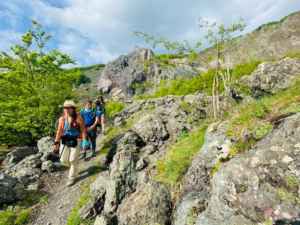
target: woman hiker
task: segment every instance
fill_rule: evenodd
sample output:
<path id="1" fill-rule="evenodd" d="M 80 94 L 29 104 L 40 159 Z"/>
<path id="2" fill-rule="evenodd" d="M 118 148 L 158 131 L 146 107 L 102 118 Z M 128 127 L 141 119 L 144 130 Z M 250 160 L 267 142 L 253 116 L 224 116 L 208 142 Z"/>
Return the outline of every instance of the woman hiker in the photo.
<path id="1" fill-rule="evenodd" d="M 77 175 L 78 160 L 79 158 L 80 150 L 78 142 L 82 139 L 82 145 L 85 149 L 89 144 L 87 140 L 87 136 L 85 127 L 84 122 L 80 115 L 76 111 L 76 104 L 70 100 L 65 100 L 63 107 L 64 107 L 63 114 L 59 119 L 57 131 L 54 146 L 54 152 L 60 154 L 60 159 L 61 163 L 65 165 L 70 167 L 69 171 L 69 175 L 68 179 L 67 186 L 72 186 L 75 182 Z"/>

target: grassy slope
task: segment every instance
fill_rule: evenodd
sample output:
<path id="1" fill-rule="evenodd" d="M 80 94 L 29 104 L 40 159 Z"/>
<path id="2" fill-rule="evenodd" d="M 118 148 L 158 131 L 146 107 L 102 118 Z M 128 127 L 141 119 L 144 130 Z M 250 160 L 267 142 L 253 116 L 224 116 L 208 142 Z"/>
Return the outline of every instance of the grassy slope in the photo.
<path id="1" fill-rule="evenodd" d="M 190 79 L 181 78 L 173 80 L 163 80 L 152 95 L 147 95 L 141 96 L 138 98 L 145 99 L 163 97 L 169 95 L 179 95 L 177 96 L 184 95 L 193 94 L 197 92 L 203 92 L 211 96 L 212 91 L 212 87 L 213 79 L 215 75 L 215 70 L 210 70 L 207 72 Z M 238 80 L 243 76 L 251 74 L 257 67 L 259 65 L 260 61 L 253 60 L 253 61 L 235 66 L 231 71 L 232 79 L 234 82 Z M 221 91 L 223 90 L 221 87 Z"/>
<path id="2" fill-rule="evenodd" d="M 166 154 L 165 157 L 157 162 L 157 173 L 156 180 L 167 184 L 173 186 L 180 180 L 187 170 L 190 165 L 192 160 L 203 144 L 204 140 L 205 132 L 208 125 L 204 122 L 205 123 L 191 132 L 180 137 L 175 144 L 171 145 Z"/>

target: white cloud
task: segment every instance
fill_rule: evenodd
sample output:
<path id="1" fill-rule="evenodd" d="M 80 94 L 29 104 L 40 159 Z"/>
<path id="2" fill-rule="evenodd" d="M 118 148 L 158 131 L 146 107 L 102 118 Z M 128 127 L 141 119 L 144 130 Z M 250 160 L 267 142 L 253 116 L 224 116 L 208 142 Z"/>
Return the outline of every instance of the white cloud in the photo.
<path id="1" fill-rule="evenodd" d="M 93 63 L 106 62 L 111 60 L 120 54 L 130 51 L 134 46 L 142 44 L 141 40 L 134 37 L 131 32 L 138 30 L 173 39 L 185 39 L 192 40 L 197 39 L 201 32 L 197 26 L 197 21 L 199 17 L 204 17 L 219 21 L 226 23 L 230 23 L 241 17 L 245 18 L 248 25 L 248 31 L 253 29 L 263 23 L 278 19 L 292 12 L 300 9 L 300 1 L 296 0 L 254 0 L 250 1 L 240 0 L 212 0 L 208 1 L 196 0 L 163 0 L 78 0 L 36 0 L 32 1 L 20 0 L 10 0 L 5 4 L 1 3 L 9 15 L 24 15 L 19 11 L 26 6 L 29 10 L 26 15 L 37 19 L 48 27 L 54 33 L 58 48 L 72 55 L 82 64 L 89 64 Z M 22 24 L 22 18 L 17 18 L 19 23 Z M 14 30 L 15 26 L 11 24 L 11 29 Z M 4 44 L 0 44 L 1 50 Z M 5 41 L 11 41 L 6 38 Z"/>
<path id="2" fill-rule="evenodd" d="M 19 41 L 21 34 L 12 30 L 4 30 L 0 31 L 0 51 L 6 51 L 4 52 L 10 51 L 10 47 L 11 45 L 19 43 Z"/>

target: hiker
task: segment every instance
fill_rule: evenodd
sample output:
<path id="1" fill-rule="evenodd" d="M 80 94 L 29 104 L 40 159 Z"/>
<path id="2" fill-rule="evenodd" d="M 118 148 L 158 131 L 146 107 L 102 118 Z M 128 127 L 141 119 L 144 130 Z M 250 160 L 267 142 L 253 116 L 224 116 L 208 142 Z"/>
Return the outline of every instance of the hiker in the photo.
<path id="1" fill-rule="evenodd" d="M 96 115 L 98 118 L 98 126 L 100 127 L 102 135 L 103 133 L 104 135 L 105 129 L 105 104 L 103 96 L 100 96 L 96 99 L 95 104 Z"/>
<path id="2" fill-rule="evenodd" d="M 87 137 L 90 143 L 92 152 L 92 157 L 95 157 L 96 155 L 96 145 L 97 129 L 97 125 L 99 122 L 99 117 L 98 117 L 95 109 L 93 109 L 93 103 L 91 100 L 87 100 L 89 101 L 86 101 L 85 106 L 82 110 L 81 108 L 80 114 L 84 121 L 85 127 L 87 131 Z M 88 149 L 83 149 L 83 158 L 86 159 L 86 150 Z"/>
<path id="3" fill-rule="evenodd" d="M 76 104 L 70 100 L 65 100 L 63 107 L 64 107 L 63 114 L 59 119 L 57 131 L 55 139 L 54 148 L 54 152 L 60 154 L 60 159 L 61 163 L 65 165 L 70 167 L 69 171 L 69 175 L 68 179 L 67 186 L 72 186 L 75 182 L 77 174 L 78 161 L 80 150 L 78 142 L 82 139 L 82 145 L 85 149 L 88 145 L 87 136 L 83 120 L 80 115 L 76 111 Z"/>

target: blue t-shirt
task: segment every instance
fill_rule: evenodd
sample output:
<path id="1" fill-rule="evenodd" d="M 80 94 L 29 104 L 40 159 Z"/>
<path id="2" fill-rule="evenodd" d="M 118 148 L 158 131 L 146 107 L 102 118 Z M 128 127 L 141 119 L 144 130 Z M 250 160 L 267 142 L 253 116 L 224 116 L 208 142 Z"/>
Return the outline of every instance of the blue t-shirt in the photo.
<path id="1" fill-rule="evenodd" d="M 89 127 L 87 126 L 92 126 L 94 123 L 96 118 L 96 114 L 94 110 L 90 109 L 82 109 L 80 113 L 80 114 L 84 121 L 85 125 L 85 126 Z"/>

